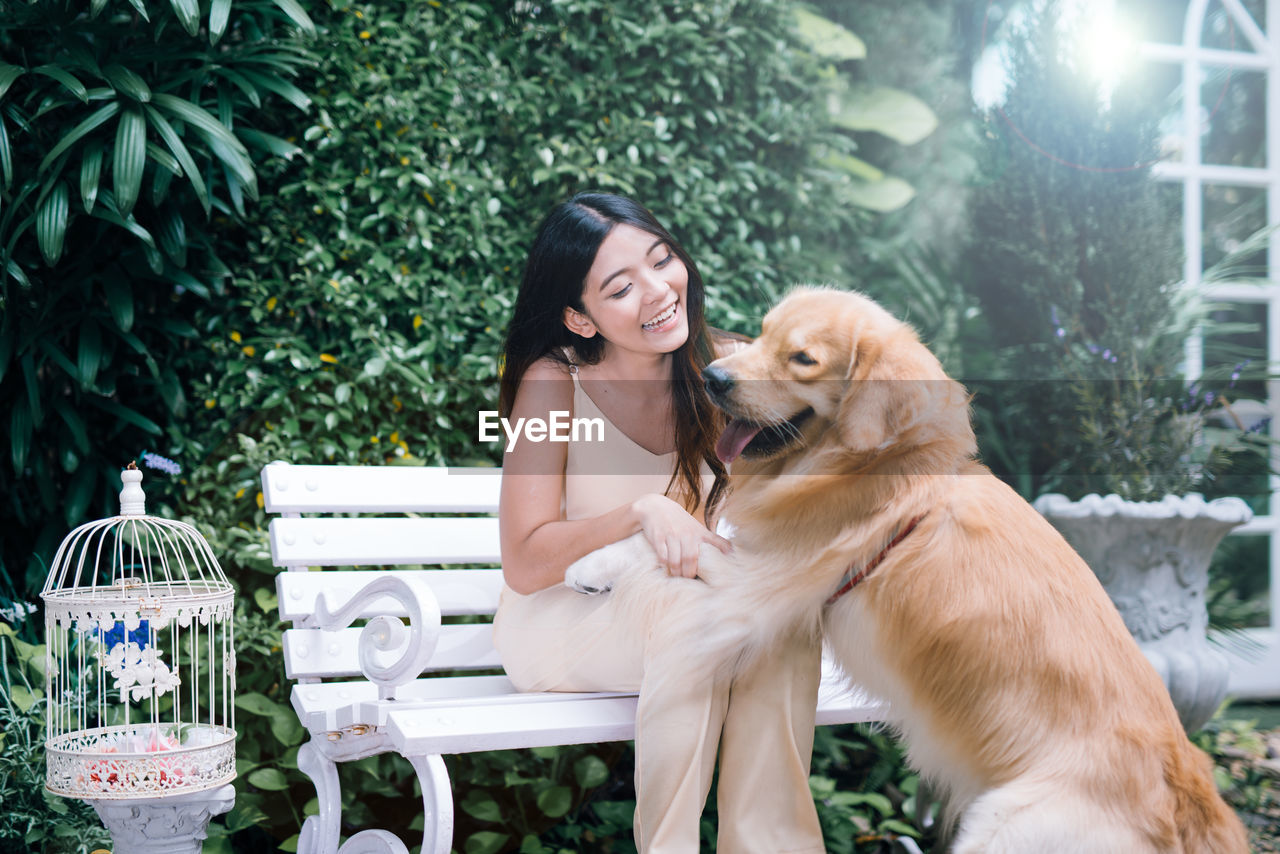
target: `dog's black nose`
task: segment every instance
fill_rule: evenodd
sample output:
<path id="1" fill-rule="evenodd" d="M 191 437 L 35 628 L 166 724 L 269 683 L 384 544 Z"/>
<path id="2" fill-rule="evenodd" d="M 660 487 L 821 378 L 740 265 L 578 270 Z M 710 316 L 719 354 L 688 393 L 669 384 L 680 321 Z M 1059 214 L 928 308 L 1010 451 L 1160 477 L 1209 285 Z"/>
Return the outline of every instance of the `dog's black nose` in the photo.
<path id="1" fill-rule="evenodd" d="M 734 385 L 734 378 L 722 368 L 712 364 L 704 369 L 703 376 L 705 386 L 710 396 L 714 399 L 723 399 L 732 389 Z"/>

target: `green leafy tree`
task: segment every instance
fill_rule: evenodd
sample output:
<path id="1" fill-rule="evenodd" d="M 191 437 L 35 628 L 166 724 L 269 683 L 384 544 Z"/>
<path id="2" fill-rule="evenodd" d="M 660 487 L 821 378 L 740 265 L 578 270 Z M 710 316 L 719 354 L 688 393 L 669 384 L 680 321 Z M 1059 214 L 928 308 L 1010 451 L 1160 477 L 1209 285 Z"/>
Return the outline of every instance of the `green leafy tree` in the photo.
<path id="1" fill-rule="evenodd" d="M 255 128 L 266 104 L 282 100 L 304 108 L 308 98 L 288 80 L 308 58 L 299 38 L 312 24 L 295 0 L 217 0 L 203 7 L 192 0 L 96 0 L 86 5 L 35 0 L 6 5 L 0 20 L 0 412 L 0 444 L 8 450 L 0 470 L 3 528 L 0 574 L 22 594 L 39 587 L 47 557 L 59 537 L 93 510 L 109 514 L 116 472 L 129 458 L 178 436 L 188 403 L 171 356 L 197 335 L 182 313 L 224 288 L 229 272 L 215 244 L 219 224 L 244 214 L 246 200 L 258 196 L 257 168 L 263 160 L 295 150 L 282 140 Z"/>
<path id="2" fill-rule="evenodd" d="M 1179 210 L 1169 188 L 1154 182 L 1149 171 L 1159 156 L 1156 138 L 1158 106 L 1146 99 L 1142 80 L 1129 79 L 1106 100 L 1073 58 L 1070 34 L 1048 13 L 1012 41 L 1011 79 L 1002 112 L 987 116 L 989 137 L 984 166 L 991 178 L 973 197 L 974 238 L 967 254 L 967 285 L 982 307 L 987 339 L 995 349 L 995 381 L 976 383 L 985 459 L 1029 497 L 1051 490 L 1078 496 L 1090 491 L 1117 492 L 1139 500 L 1189 488 L 1201 470 L 1190 457 L 1196 441 L 1195 402 L 1185 398 L 1178 373 L 1183 343 L 1195 324 L 1194 303 L 1180 286 Z"/>

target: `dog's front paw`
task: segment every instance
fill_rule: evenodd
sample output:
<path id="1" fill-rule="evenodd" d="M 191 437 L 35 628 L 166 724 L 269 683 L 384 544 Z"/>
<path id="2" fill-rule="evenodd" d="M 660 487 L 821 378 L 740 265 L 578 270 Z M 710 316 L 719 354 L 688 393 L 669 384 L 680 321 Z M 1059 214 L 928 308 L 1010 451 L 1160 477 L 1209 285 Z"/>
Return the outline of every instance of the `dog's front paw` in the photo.
<path id="1" fill-rule="evenodd" d="M 580 593 L 598 594 L 610 591 L 624 572 L 636 571 L 655 559 L 652 552 L 642 535 L 638 534 L 592 552 L 572 564 L 565 573 L 565 584 Z"/>
<path id="2" fill-rule="evenodd" d="M 565 573 L 565 584 L 575 591 L 586 594 L 600 594 L 612 590 L 615 574 L 611 570 L 607 560 L 602 558 L 601 554 L 606 549 L 600 549 L 585 556 L 572 564 Z"/>

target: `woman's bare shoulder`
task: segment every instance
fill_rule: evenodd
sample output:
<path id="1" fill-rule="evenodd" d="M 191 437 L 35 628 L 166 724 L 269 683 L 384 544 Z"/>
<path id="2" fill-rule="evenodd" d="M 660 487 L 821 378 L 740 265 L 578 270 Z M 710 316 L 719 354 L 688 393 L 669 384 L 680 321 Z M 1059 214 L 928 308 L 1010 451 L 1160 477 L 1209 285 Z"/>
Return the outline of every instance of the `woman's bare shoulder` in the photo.
<path id="1" fill-rule="evenodd" d="M 535 415 L 554 410 L 571 410 L 574 391 L 569 366 L 550 356 L 544 356 L 529 366 L 520 380 L 515 407 L 521 415 Z"/>
<path id="2" fill-rule="evenodd" d="M 559 381 L 565 383 L 571 383 L 570 367 L 563 362 L 548 355 L 537 360 L 528 367 L 521 381 Z"/>

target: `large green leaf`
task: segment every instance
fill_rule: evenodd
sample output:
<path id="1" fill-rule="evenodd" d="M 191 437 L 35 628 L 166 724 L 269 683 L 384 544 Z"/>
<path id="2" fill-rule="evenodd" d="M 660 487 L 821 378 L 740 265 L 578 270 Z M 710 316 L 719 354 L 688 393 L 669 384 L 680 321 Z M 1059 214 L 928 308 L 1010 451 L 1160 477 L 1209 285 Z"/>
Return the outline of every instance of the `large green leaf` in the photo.
<path id="1" fill-rule="evenodd" d="M 178 267 L 185 267 L 187 262 L 187 239 L 184 219 L 176 208 L 170 207 L 160 213 L 158 234 L 160 247 L 173 261 Z"/>
<path id="2" fill-rule="evenodd" d="M 845 190 L 845 196 L 850 203 L 863 208 L 880 212 L 887 212 L 899 209 L 904 206 L 914 198 L 915 190 L 910 184 L 897 177 L 887 176 L 878 181 L 859 183 Z"/>
<path id="3" fill-rule="evenodd" d="M 5 94 L 15 81 L 25 73 L 25 69 L 19 66 L 6 63 L 0 63 L 0 100 Z"/>
<path id="4" fill-rule="evenodd" d="M 142 103 L 150 102 L 152 94 L 150 88 L 143 78 L 133 71 L 119 64 L 111 64 L 104 67 L 103 72 L 107 80 L 116 91 Z"/>
<path id="5" fill-rule="evenodd" d="M 11 454 L 11 460 L 15 473 L 20 476 L 24 469 L 32 435 L 32 425 L 29 411 L 26 402 L 20 399 L 14 405 L 10 418 L 10 432 L 9 439 Z"/>
<path id="6" fill-rule="evenodd" d="M 168 93 L 156 93 L 153 97 L 153 104 L 178 119 L 187 123 L 210 139 L 217 139 L 247 159 L 247 152 L 242 144 L 226 126 L 221 123 L 211 114 L 196 104 Z"/>
<path id="7" fill-rule="evenodd" d="M 912 145 L 931 134 L 937 126 L 936 116 L 923 101 L 905 92 L 887 87 L 851 86 L 836 96 L 832 108 L 832 123 L 849 130 L 877 132 L 905 145 Z"/>
<path id="8" fill-rule="evenodd" d="M 118 211 L 124 218 L 130 214 L 139 196 L 146 160 L 146 119 L 139 108 L 131 107 L 124 110 L 117 125 L 113 155 L 113 184 Z"/>
<path id="9" fill-rule="evenodd" d="M 64 519 L 69 527 L 77 526 L 83 521 L 96 484 L 96 468 L 88 465 L 80 465 L 73 476 L 63 496 L 64 512 Z"/>
<path id="10" fill-rule="evenodd" d="M 303 151 L 301 147 L 282 138 L 250 128 L 240 128 L 235 132 L 249 146 L 266 151 L 276 156 L 289 160 Z"/>
<path id="11" fill-rule="evenodd" d="M 152 435 L 163 435 L 163 430 L 155 422 L 132 409 L 125 406 L 110 398 L 105 398 L 95 394 L 84 395 L 85 400 L 109 414 L 129 423 Z"/>
<path id="12" fill-rule="evenodd" d="M 31 69 L 32 73 L 46 76 L 62 84 L 71 94 L 84 103 L 88 103 L 88 90 L 77 78 L 65 69 L 55 65 L 47 64 Z"/>
<path id="13" fill-rule="evenodd" d="M 256 86 L 279 95 L 301 110 L 309 109 L 311 102 L 310 98 L 296 86 L 276 75 L 254 71 L 242 70 L 242 76 Z"/>
<path id="14" fill-rule="evenodd" d="M 13 161 L 6 121 L 0 116 L 0 183 L 0 188 L 7 189 L 13 183 Z"/>
<path id="15" fill-rule="evenodd" d="M 56 397 L 53 403 L 53 409 L 62 419 L 66 425 L 76 449 L 83 454 L 87 454 L 91 447 L 87 429 L 84 421 L 80 414 L 62 397 Z"/>
<path id="16" fill-rule="evenodd" d="M 91 215 L 125 229 L 139 238 L 148 249 L 156 251 L 157 247 L 153 236 L 147 229 L 140 225 L 132 215 L 125 217 L 121 216 L 115 202 L 113 194 L 109 191 L 100 191 L 100 197 L 102 204 L 96 207 Z"/>
<path id="17" fill-rule="evenodd" d="M 297 0 L 272 0 L 277 7 L 281 9 L 304 33 L 314 36 L 316 32 L 314 23 Z"/>
<path id="18" fill-rule="evenodd" d="M 121 331 L 128 332 L 132 327 L 134 319 L 134 304 L 131 286 L 128 280 L 122 276 L 107 276 L 103 282 L 108 308 L 117 326 Z"/>
<path id="19" fill-rule="evenodd" d="M 100 328 L 96 322 L 89 317 L 81 324 L 77 350 L 77 366 L 82 386 L 91 388 L 96 381 L 103 354 Z"/>
<path id="20" fill-rule="evenodd" d="M 38 208 L 35 225 L 38 245 L 46 264 L 53 267 L 61 257 L 68 220 L 69 206 L 69 193 L 66 183 L 59 180 L 43 199 Z"/>
<path id="21" fill-rule="evenodd" d="M 85 211 L 92 212 L 98 194 L 103 154 L 103 147 L 97 143 L 91 143 L 86 146 L 81 158 L 80 185 L 80 192 Z"/>
<path id="22" fill-rule="evenodd" d="M 77 125 L 63 137 L 50 151 L 41 162 L 37 172 L 43 173 L 52 165 L 54 161 L 78 141 L 117 114 L 120 110 L 120 104 L 116 101 L 112 101 L 97 110 Z"/>
<path id="23" fill-rule="evenodd" d="M 866 57 L 866 46 L 859 37 L 842 26 L 810 11 L 797 7 L 794 11 L 798 30 L 802 38 L 816 54 L 824 58 L 839 61 L 862 59 Z"/>
<path id="24" fill-rule="evenodd" d="M 208 26 L 210 43 L 216 45 L 225 31 L 229 18 L 232 0 L 212 0 L 210 10 Z"/>
<path id="25" fill-rule="evenodd" d="M 198 0 L 170 0 L 171 5 L 181 25 L 191 37 L 197 35 L 200 25 L 200 12 Z"/>
<path id="26" fill-rule="evenodd" d="M 147 118 L 178 161 L 191 184 L 207 216 L 211 210 L 210 198 L 203 180 L 194 159 L 172 125 L 160 112 L 150 105 L 145 108 Z"/>

